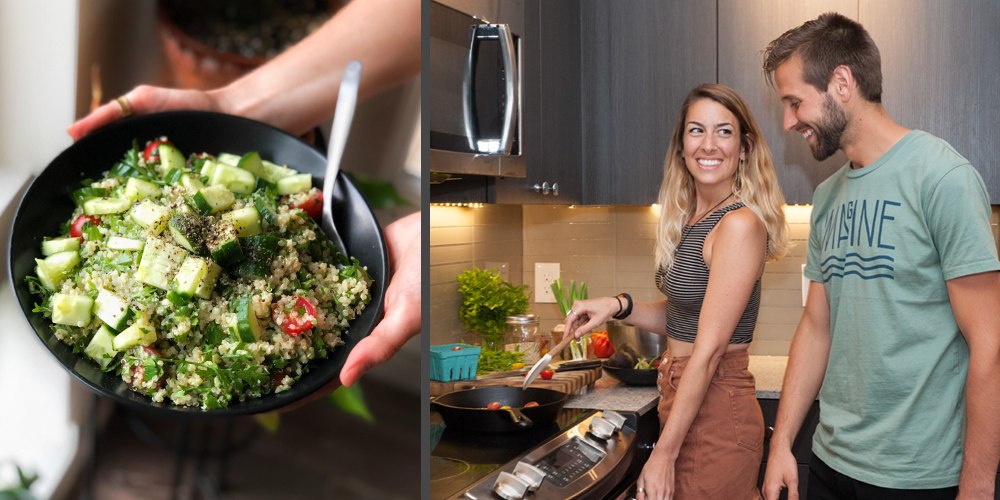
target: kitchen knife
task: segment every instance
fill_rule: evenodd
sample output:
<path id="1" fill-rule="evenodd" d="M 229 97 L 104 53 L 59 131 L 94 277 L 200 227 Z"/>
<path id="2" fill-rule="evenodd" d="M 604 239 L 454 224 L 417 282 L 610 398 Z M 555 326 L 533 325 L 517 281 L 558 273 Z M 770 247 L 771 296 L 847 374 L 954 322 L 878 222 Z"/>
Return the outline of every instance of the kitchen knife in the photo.
<path id="1" fill-rule="evenodd" d="M 527 389 L 530 385 L 552 360 L 552 352 L 559 353 L 564 349 L 574 337 L 572 334 L 567 334 L 555 347 L 546 354 L 537 362 L 535 364 L 525 378 L 522 389 Z"/>

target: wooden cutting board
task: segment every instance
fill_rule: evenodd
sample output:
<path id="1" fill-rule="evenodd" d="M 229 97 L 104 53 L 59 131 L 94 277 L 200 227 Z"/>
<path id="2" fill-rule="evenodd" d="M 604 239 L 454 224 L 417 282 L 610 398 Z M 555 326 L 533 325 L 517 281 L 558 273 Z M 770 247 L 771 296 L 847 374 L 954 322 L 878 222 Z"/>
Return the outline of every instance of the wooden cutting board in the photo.
<path id="1" fill-rule="evenodd" d="M 545 388 L 569 394 L 583 387 L 593 385 L 601 376 L 600 366 L 589 370 L 580 370 L 560 372 L 556 372 L 550 380 L 543 380 L 540 376 L 532 383 L 531 387 Z M 430 396 L 434 397 L 451 392 L 479 387 L 500 385 L 505 386 L 521 386 L 524 380 L 523 376 L 506 377 L 482 380 L 469 380 L 446 382 L 430 381 Z"/>

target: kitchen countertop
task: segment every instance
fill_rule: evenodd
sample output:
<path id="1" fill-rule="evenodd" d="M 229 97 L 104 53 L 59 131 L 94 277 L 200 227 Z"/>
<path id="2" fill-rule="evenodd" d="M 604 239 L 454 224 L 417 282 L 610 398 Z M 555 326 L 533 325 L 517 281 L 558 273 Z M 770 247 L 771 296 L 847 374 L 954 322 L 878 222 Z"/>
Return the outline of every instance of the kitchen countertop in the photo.
<path id="1" fill-rule="evenodd" d="M 605 375 L 591 387 L 584 388 L 571 395 L 564 407 L 572 408 L 608 410 L 639 413 L 641 415 L 656 407 L 659 397 L 657 387 L 646 387 L 630 386 Z M 787 356 L 766 356 L 750 355 L 749 369 L 756 379 L 756 394 L 758 399 L 778 399 L 787 362 Z"/>

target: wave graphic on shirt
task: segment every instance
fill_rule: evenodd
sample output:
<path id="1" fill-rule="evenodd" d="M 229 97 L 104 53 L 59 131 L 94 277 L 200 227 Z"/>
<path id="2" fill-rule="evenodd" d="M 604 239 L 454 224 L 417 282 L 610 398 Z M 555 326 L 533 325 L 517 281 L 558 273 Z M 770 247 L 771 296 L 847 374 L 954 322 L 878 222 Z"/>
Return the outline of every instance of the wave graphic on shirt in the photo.
<path id="1" fill-rule="evenodd" d="M 824 283 L 835 277 L 843 278 L 853 275 L 866 280 L 882 278 L 894 279 L 894 268 L 890 265 L 883 262 L 895 262 L 890 255 L 878 255 L 867 258 L 853 252 L 846 254 L 845 258 L 840 258 L 836 256 L 830 256 L 821 263 L 821 270 L 824 277 Z"/>

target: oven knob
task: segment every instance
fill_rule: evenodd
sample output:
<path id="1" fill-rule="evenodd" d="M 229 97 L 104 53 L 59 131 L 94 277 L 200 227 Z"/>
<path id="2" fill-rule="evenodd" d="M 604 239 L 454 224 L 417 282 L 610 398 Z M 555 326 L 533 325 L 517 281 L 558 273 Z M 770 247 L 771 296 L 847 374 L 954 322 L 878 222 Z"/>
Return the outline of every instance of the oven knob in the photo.
<path id="1" fill-rule="evenodd" d="M 543 182 L 541 185 L 535 184 L 533 187 L 534 191 L 537 193 L 541 192 L 544 195 L 548 195 L 552 191 L 547 182 Z"/>
<path id="2" fill-rule="evenodd" d="M 624 416 L 614 411 L 610 410 L 604 410 L 600 416 L 614 425 L 616 431 L 621 430 L 626 420 Z"/>
<path id="3" fill-rule="evenodd" d="M 546 475 L 546 472 L 526 462 L 517 462 L 514 471 L 514 475 L 521 479 L 529 484 L 529 491 L 535 491 L 538 489 Z"/>
<path id="4" fill-rule="evenodd" d="M 615 425 L 601 417 L 593 417 L 591 420 L 589 429 L 591 434 L 600 439 L 603 440 L 610 438 L 615 430 Z"/>
<path id="5" fill-rule="evenodd" d="M 506 500 L 517 500 L 523 498 L 527 492 L 529 484 L 522 479 L 512 474 L 505 472 L 501 472 L 494 486 L 494 492 Z"/>

